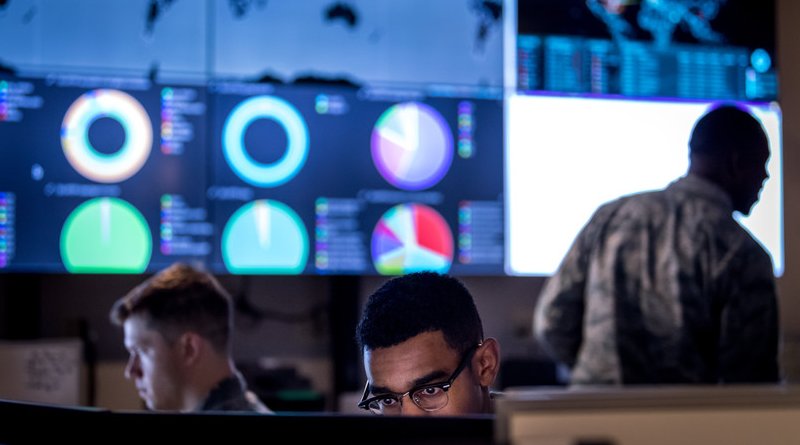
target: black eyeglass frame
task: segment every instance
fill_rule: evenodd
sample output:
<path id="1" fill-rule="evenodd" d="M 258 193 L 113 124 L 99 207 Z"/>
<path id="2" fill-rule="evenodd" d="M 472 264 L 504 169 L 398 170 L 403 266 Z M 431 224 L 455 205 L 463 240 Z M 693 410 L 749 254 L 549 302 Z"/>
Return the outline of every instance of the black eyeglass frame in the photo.
<path id="1" fill-rule="evenodd" d="M 440 407 L 433 409 L 425 408 L 419 405 L 411 394 L 430 388 L 440 388 L 446 394 L 460 374 L 467 366 L 478 349 L 484 344 L 481 342 L 467 350 L 461 360 L 458 366 L 447 380 L 443 382 L 425 384 L 414 387 L 407 391 L 402 393 L 387 392 L 367 398 L 370 392 L 370 383 L 367 381 L 361 401 L 357 405 L 359 408 L 375 412 L 369 405 L 382 399 L 390 398 L 394 398 L 397 402 L 402 403 L 402 399 L 407 395 L 416 406 L 427 412 L 431 412 L 439 410 L 445 407 L 449 401 L 449 395 L 447 402 Z"/>

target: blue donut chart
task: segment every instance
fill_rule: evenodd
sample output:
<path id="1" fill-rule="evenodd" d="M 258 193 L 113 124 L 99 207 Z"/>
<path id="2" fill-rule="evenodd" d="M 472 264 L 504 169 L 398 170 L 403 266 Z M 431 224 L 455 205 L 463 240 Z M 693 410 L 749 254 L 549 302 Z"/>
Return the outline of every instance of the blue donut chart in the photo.
<path id="1" fill-rule="evenodd" d="M 222 134 L 223 151 L 228 164 L 241 179 L 252 185 L 260 187 L 274 187 L 282 185 L 292 179 L 304 165 L 308 155 L 309 143 L 309 131 L 306 123 L 297 109 L 285 100 L 273 96 L 262 95 L 249 98 L 236 106 L 225 121 Z M 274 163 L 266 164 L 256 161 L 247 151 L 244 141 L 245 132 L 252 123 L 259 119 L 271 119 L 280 125 L 286 133 L 288 142 L 285 153 Z"/>
<path id="2" fill-rule="evenodd" d="M 62 148 L 69 163 L 78 173 L 90 180 L 103 183 L 114 183 L 124 181 L 137 173 L 149 157 L 152 147 L 153 131 L 151 121 L 144 108 L 137 100 L 125 92 L 109 89 L 96 89 L 83 94 L 69 107 L 62 122 L 61 135 Z M 125 138 L 123 145 L 116 153 L 105 154 L 98 151 L 89 142 L 89 129 L 93 122 L 101 118 L 109 118 L 118 122 L 124 130 Z"/>

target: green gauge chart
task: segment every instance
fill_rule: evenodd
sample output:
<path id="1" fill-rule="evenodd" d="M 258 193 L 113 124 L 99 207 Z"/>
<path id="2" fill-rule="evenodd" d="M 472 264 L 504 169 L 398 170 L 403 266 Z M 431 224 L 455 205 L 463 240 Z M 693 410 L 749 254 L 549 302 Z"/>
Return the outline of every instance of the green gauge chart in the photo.
<path id="1" fill-rule="evenodd" d="M 62 229 L 60 244 L 62 261 L 67 270 L 72 273 L 143 273 L 149 263 L 152 251 L 152 242 L 151 233 L 145 220 L 139 211 L 126 201 L 117 198 L 103 197 L 89 200 L 80 205 L 68 216 Z"/>

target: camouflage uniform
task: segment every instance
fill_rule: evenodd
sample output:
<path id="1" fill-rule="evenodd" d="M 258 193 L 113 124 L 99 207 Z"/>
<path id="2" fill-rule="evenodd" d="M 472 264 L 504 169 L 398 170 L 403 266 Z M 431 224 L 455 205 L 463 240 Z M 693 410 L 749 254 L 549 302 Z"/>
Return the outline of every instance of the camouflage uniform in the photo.
<path id="1" fill-rule="evenodd" d="M 663 190 L 634 194 L 602 205 L 576 238 L 555 275 L 548 280 L 538 300 L 534 321 L 536 337 L 553 358 L 571 367 L 571 384 L 622 384 L 772 382 L 779 380 L 778 361 L 778 312 L 775 279 L 771 259 L 761 245 L 732 217 L 733 209 L 730 198 L 721 188 L 697 176 L 690 174 L 675 181 Z"/>

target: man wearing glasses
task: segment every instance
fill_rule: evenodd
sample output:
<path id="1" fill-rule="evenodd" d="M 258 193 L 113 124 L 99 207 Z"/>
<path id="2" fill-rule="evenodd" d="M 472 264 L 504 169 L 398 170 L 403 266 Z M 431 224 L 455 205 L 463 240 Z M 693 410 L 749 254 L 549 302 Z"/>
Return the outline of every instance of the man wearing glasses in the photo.
<path id="1" fill-rule="evenodd" d="M 490 388 L 499 371 L 499 345 L 496 339 L 483 337 L 482 323 L 471 295 L 464 285 L 452 276 L 431 272 L 418 272 L 390 279 L 369 297 L 356 330 L 356 337 L 362 352 L 367 379 L 367 383 L 359 407 L 380 415 L 457 415 L 493 413 L 493 404 Z"/>

